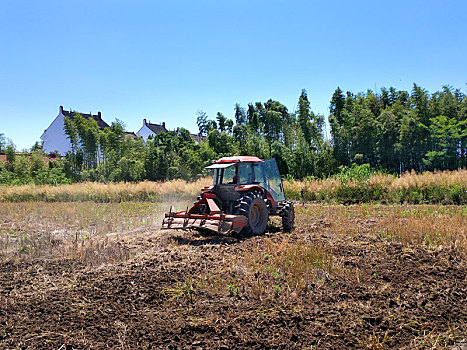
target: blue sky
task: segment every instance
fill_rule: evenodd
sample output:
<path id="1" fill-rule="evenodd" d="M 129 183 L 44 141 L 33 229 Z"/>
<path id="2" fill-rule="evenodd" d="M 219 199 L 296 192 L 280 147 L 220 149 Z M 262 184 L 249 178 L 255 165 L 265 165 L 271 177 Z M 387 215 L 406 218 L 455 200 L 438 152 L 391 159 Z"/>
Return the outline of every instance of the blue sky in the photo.
<path id="1" fill-rule="evenodd" d="M 336 87 L 355 92 L 392 86 L 410 91 L 414 82 L 433 93 L 446 83 L 467 92 L 467 1 L 307 1 L 282 0 L 251 1 L 155 1 L 38 1 L 0 0 L 0 131 L 13 141 L 19 149 L 31 147 L 58 114 L 59 105 L 85 113 L 101 111 L 104 119 L 109 123 L 117 118 L 124 121 L 129 131 L 138 131 L 144 117 L 153 122 L 165 122 L 170 129 L 182 126 L 196 132 L 196 113 L 202 109 L 213 119 L 219 110 L 232 119 L 235 102 L 245 106 L 250 102 L 265 101 L 270 98 L 280 101 L 294 112 L 302 88 L 308 91 L 313 112 L 328 115 L 329 101 Z"/>

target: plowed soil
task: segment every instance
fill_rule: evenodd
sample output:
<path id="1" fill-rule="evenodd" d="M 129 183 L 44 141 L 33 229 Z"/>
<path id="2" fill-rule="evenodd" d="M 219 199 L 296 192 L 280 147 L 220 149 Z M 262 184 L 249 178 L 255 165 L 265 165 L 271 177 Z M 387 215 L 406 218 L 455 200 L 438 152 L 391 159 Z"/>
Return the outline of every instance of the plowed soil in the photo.
<path id="1" fill-rule="evenodd" d="M 356 234 L 347 238 L 333 234 L 337 223 L 311 219 L 300 221 L 302 226 L 291 233 L 284 233 L 273 225 L 263 237 L 228 237 L 191 232 L 150 230 L 131 232 L 117 238 L 115 244 L 122 245 L 136 253 L 128 260 L 94 266 L 84 259 L 64 258 L 25 260 L 6 260 L 0 263 L 0 348 L 63 349 L 160 349 L 232 349 L 258 349 L 425 348 L 465 349 L 467 345 L 467 289 L 465 260 L 458 248 L 413 246 L 379 238 L 363 229 L 374 222 L 355 222 Z M 263 271 L 250 271 L 249 259 L 256 254 L 267 259 L 276 253 L 270 249 L 286 243 L 322 247 L 333 256 L 334 268 L 320 274 L 302 290 L 296 290 L 284 281 L 276 283 L 277 271 L 272 277 Z M 255 283 L 266 287 L 257 289 Z"/>

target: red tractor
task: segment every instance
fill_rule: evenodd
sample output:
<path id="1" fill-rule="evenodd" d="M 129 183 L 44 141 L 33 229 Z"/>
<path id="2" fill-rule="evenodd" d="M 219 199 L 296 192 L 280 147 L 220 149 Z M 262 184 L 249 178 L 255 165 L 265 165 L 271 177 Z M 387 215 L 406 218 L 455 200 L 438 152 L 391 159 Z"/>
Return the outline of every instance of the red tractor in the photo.
<path id="1" fill-rule="evenodd" d="M 165 214 L 162 225 L 162 229 L 197 229 L 214 231 L 220 233 L 241 233 L 247 235 L 258 235 L 263 234 L 266 228 L 269 216 L 276 215 L 281 216 L 283 231 L 292 231 L 294 224 L 294 206 L 292 202 L 286 200 L 282 183 L 275 159 L 264 160 L 250 156 L 235 156 L 222 158 L 205 168 L 213 170 L 213 185 L 206 186 L 202 189 L 202 193 L 192 208 L 186 211 L 176 212 L 171 211 Z"/>

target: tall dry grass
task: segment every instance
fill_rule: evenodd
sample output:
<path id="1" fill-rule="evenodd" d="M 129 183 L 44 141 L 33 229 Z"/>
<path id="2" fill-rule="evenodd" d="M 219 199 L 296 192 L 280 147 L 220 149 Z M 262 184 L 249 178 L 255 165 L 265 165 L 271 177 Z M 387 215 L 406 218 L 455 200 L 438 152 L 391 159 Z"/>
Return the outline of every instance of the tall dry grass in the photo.
<path id="1" fill-rule="evenodd" d="M 300 200 L 313 200 L 333 202 L 363 202 L 378 201 L 394 203 L 428 203 L 461 204 L 467 203 L 467 170 L 463 169 L 458 171 L 427 172 L 420 174 L 414 172 L 401 174 L 398 178 L 388 174 L 373 174 L 367 179 L 358 180 L 354 179 L 343 181 L 337 178 L 319 179 L 284 182 L 284 187 L 288 198 Z"/>
<path id="2" fill-rule="evenodd" d="M 159 202 L 171 199 L 191 199 L 196 197 L 203 186 L 212 183 L 212 179 L 208 178 L 202 178 L 192 182 L 188 182 L 183 180 L 175 180 L 163 182 L 159 182 L 145 181 L 137 183 L 108 183 L 88 182 L 57 186 L 46 185 L 38 186 L 34 185 L 12 186 L 0 186 L 0 201 L 7 202 L 41 201 L 50 202 L 70 202 L 83 201 L 104 202 L 142 201 Z"/>
<path id="3" fill-rule="evenodd" d="M 411 203 L 415 204 L 424 203 L 461 204 L 467 203 L 467 169 L 455 171 L 427 172 L 421 174 L 411 173 L 405 173 L 398 177 L 387 174 L 374 174 L 366 179 L 348 179 L 344 180 L 332 177 L 325 179 L 317 179 L 298 181 L 283 181 L 287 199 L 348 203 L 353 203 L 377 201 L 392 203 Z M 0 186 L 0 202 L 8 202 L 39 201 L 52 202 L 69 202 L 82 201 L 105 202 L 139 201 L 160 202 L 174 200 L 193 200 L 200 192 L 201 188 L 212 183 L 212 178 L 202 178 L 192 182 L 181 180 L 175 180 L 163 182 L 156 182 L 146 181 L 138 183 L 105 183 L 88 182 L 69 185 L 53 186 L 48 185 Z"/>

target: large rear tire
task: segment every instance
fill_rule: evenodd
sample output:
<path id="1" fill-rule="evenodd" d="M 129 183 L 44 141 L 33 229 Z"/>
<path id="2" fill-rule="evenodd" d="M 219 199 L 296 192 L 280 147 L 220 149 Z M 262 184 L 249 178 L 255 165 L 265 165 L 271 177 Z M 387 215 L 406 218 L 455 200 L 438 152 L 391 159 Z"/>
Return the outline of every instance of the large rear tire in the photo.
<path id="1" fill-rule="evenodd" d="M 286 201 L 283 209 L 281 214 L 282 220 L 282 227 L 284 232 L 290 232 L 293 230 L 294 226 L 295 213 L 294 210 L 294 205 L 291 201 Z"/>
<path id="2" fill-rule="evenodd" d="M 237 202 L 235 209 L 235 214 L 239 215 L 243 215 L 247 217 L 247 224 L 242 231 L 243 234 L 252 235 L 260 235 L 264 233 L 266 228 L 267 224 L 269 218 L 268 209 L 261 194 L 258 192 L 246 192 Z"/>

